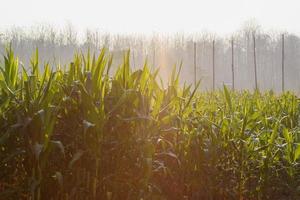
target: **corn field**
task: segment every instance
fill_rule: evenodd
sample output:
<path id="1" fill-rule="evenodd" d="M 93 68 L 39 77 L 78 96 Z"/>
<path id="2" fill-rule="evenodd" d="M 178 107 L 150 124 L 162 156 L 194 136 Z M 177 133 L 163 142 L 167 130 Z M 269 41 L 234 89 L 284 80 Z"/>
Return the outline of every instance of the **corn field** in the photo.
<path id="1" fill-rule="evenodd" d="M 141 69 L 133 70 L 130 65 L 130 53 L 125 54 L 122 63 L 114 73 L 109 73 L 114 57 L 103 48 L 98 57 L 89 52 L 85 55 L 75 54 L 73 60 L 66 66 L 51 66 L 47 63 L 40 63 L 38 51 L 34 52 L 29 66 L 23 66 L 14 54 L 12 48 L 8 47 L 1 63 L 0 82 L 0 199 L 7 200 L 19 199 L 42 200 L 85 200 L 90 199 L 117 200 L 122 199 L 135 200 L 227 200 L 278 199 L 295 200 L 300 198 L 300 99 L 290 91 L 279 95 L 272 92 L 248 91 L 234 91 L 224 87 L 213 92 L 202 92 L 198 89 L 200 82 L 195 85 L 179 84 L 181 67 L 174 67 L 167 83 L 162 81 L 159 76 L 159 70 L 153 70 L 146 62 Z"/>

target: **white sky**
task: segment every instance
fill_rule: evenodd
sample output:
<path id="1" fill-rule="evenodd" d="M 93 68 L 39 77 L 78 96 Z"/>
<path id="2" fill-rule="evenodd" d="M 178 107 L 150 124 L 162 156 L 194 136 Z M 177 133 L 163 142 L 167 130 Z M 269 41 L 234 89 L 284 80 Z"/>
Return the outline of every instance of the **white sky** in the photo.
<path id="1" fill-rule="evenodd" d="M 95 0 L 0 0 L 0 28 L 5 28 L 14 25 L 27 27 L 39 23 L 46 23 L 61 27 L 70 21 L 78 30 L 83 30 L 87 28 L 98 29 L 111 32 L 130 33 L 177 32 L 186 32 L 188 33 L 205 30 L 223 34 L 229 33 L 239 29 L 244 22 L 250 19 L 255 18 L 262 27 L 266 29 L 277 29 L 291 32 L 300 33 L 300 0 L 198 0 Z"/>

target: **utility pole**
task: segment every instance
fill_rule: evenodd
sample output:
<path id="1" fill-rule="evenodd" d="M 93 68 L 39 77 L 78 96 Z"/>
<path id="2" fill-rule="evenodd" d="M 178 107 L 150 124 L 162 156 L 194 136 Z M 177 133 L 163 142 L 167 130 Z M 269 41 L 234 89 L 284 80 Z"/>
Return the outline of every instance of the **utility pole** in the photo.
<path id="1" fill-rule="evenodd" d="M 255 83 L 255 90 L 259 89 L 258 88 L 257 73 L 257 69 L 256 54 L 256 43 L 255 34 L 254 32 L 252 33 L 253 37 L 253 51 L 254 63 L 254 67 Z"/>
<path id="2" fill-rule="evenodd" d="M 285 80 L 285 76 L 284 61 L 285 56 L 284 49 L 285 45 L 284 44 L 284 34 L 282 34 L 282 92 L 286 91 L 285 90 L 285 86 L 284 84 Z"/>
<path id="3" fill-rule="evenodd" d="M 197 67 L 196 56 L 197 51 L 196 42 L 194 42 L 194 83 L 196 88 L 197 80 L 197 69 L 196 71 Z"/>
<path id="4" fill-rule="evenodd" d="M 215 89 L 215 40 L 213 40 L 212 47 L 212 60 L 213 74 L 213 92 Z"/>
<path id="5" fill-rule="evenodd" d="M 231 55 L 232 67 L 231 65 L 232 69 L 232 90 L 235 90 L 235 81 L 234 66 L 234 40 L 232 36 L 231 45 L 231 51 L 232 49 Z"/>

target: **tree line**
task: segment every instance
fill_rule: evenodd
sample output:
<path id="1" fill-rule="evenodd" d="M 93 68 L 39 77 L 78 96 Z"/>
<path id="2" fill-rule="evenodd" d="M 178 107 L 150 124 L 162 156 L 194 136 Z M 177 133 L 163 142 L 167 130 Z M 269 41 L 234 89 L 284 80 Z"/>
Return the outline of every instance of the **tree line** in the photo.
<path id="1" fill-rule="evenodd" d="M 145 61 L 154 68 L 160 67 L 160 74 L 163 79 L 167 79 L 174 65 L 182 65 L 182 80 L 193 84 L 195 77 L 202 82 L 201 86 L 204 90 L 208 89 L 219 88 L 224 84 L 232 87 L 233 81 L 236 89 L 253 89 L 257 86 L 260 90 L 267 90 L 282 91 L 282 80 L 284 80 L 284 86 L 286 90 L 299 91 L 300 59 L 300 37 L 295 34 L 284 32 L 271 32 L 263 31 L 260 27 L 251 25 L 244 27 L 229 36 L 219 36 L 215 34 L 205 32 L 193 34 L 188 34 L 180 33 L 171 35 L 158 33 L 150 35 L 134 34 L 113 34 L 97 30 L 86 30 L 81 36 L 72 25 L 68 24 L 63 29 L 59 30 L 49 25 L 38 25 L 29 30 L 24 28 L 16 27 L 11 28 L 0 31 L 0 52 L 4 53 L 5 46 L 10 42 L 16 54 L 26 67 L 29 63 L 30 54 L 37 48 L 39 49 L 39 55 L 42 62 L 50 62 L 51 64 L 65 66 L 72 59 L 75 52 L 81 53 L 85 53 L 89 50 L 98 54 L 102 47 L 107 47 L 114 57 L 113 69 L 122 63 L 124 52 L 130 49 L 130 61 L 133 68 L 141 68 Z"/>

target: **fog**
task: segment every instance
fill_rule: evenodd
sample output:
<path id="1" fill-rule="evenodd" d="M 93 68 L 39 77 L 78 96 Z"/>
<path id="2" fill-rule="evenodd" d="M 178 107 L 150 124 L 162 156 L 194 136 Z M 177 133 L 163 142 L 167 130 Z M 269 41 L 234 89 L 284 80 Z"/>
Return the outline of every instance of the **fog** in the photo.
<path id="1" fill-rule="evenodd" d="M 130 49 L 131 53 L 131 66 L 136 69 L 143 67 L 145 61 L 153 68 L 159 67 L 161 77 L 166 81 L 174 65 L 179 66 L 182 61 L 181 82 L 194 83 L 194 63 L 196 63 L 196 68 L 197 80 L 201 80 L 201 87 L 204 91 L 212 89 L 213 81 L 213 40 L 215 44 L 214 51 L 215 81 L 216 88 L 220 88 L 224 84 L 231 87 L 232 83 L 232 63 L 234 67 L 235 83 L 235 89 L 253 89 L 255 86 L 254 64 L 256 61 L 257 69 L 257 80 L 259 89 L 264 90 L 273 90 L 279 92 L 283 89 L 281 88 L 282 80 L 282 33 L 284 36 L 284 54 L 285 90 L 292 90 L 299 94 L 300 88 L 299 80 L 300 70 L 300 37 L 292 33 L 276 31 L 265 31 L 255 24 L 247 24 L 237 31 L 227 35 L 219 35 L 207 32 L 200 32 L 192 34 L 186 34 L 182 33 L 172 34 L 153 33 L 152 35 L 132 34 L 115 34 L 93 30 L 86 30 L 83 35 L 79 35 L 75 28 L 69 25 L 59 30 L 47 25 L 39 25 L 29 30 L 24 28 L 17 27 L 5 29 L 0 32 L 0 53 L 4 53 L 5 45 L 11 43 L 15 53 L 27 68 L 29 65 L 29 60 L 36 47 L 38 48 L 40 57 L 42 63 L 47 61 L 53 66 L 69 64 L 75 53 L 86 53 L 88 49 L 97 54 L 101 48 L 105 47 L 114 55 L 113 70 L 121 63 L 125 51 Z M 255 38 L 256 46 L 255 50 L 256 56 L 254 60 L 254 42 L 253 38 Z M 232 39 L 234 45 L 233 58 L 231 43 Z"/>

